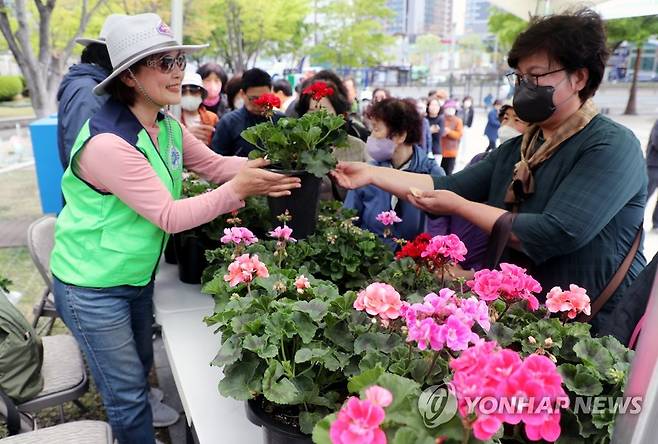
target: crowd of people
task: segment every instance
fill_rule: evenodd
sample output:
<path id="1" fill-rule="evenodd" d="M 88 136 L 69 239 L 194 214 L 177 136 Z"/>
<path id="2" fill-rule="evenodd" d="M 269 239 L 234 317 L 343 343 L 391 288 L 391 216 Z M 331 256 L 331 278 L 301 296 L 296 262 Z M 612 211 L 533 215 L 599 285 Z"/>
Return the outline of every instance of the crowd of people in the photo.
<path id="1" fill-rule="evenodd" d="M 472 97 L 455 98 L 440 88 L 421 98 L 395 97 L 385 88 L 374 88 L 370 101 L 358 102 L 357 81 L 325 69 L 293 85 L 281 78 L 275 80 L 264 70 L 255 67 L 229 77 L 221 65 L 209 62 L 191 70 L 185 55 L 203 47 L 178 44 L 157 14 L 108 17 L 98 39 L 84 39 L 81 63 L 73 66 L 60 87 L 58 140 L 64 173 L 62 191 L 66 204 L 58 219 L 51 265 L 57 310 L 83 349 L 119 443 L 154 443 L 153 426 L 166 424 L 178 418 L 148 386 L 147 377 L 152 364 L 151 312 L 154 272 L 169 234 L 195 227 L 244 205 L 244 198 L 254 195 L 281 196 L 300 186 L 299 179 L 264 170 L 268 160 L 246 160 L 255 147 L 241 137 L 242 130 L 262 122 L 305 114 L 319 108 L 344 117 L 350 147 L 338 155 L 340 162 L 332 173 L 326 198 L 339 200 L 359 213 L 358 225 L 379 234 L 392 250 L 399 246 L 392 238 L 411 240 L 421 233 L 458 235 L 469 249 L 467 259 L 451 273 L 466 278 L 487 265 L 485 255 L 499 221 L 508 220 L 509 246 L 502 259 L 530 268 L 545 289 L 575 283 L 587 289 L 593 300 L 606 292 L 610 278 L 622 269 L 622 283 L 592 322 L 595 333 L 609 332 L 624 301 L 622 291 L 646 265 L 641 247 L 642 219 L 647 196 L 646 166 L 639 143 L 629 130 L 599 113 L 591 100 L 601 82 L 608 52 L 602 19 L 589 9 L 537 20 L 517 38 L 508 56 L 513 103 L 492 100 L 485 109 L 487 146 L 471 147 L 480 140 L 470 136 L 476 112 Z M 222 186 L 200 196 L 181 199 L 181 175 L 184 167 Z M 388 238 L 375 216 L 392 209 L 402 218 Z M 299 92 L 320 80 L 334 91 L 317 102 Z M 267 92 L 277 95 L 281 105 L 267 118 L 257 99 Z M 465 145 L 478 153 L 462 171 L 455 171 L 456 160 Z M 180 103 L 181 115 L 176 119 L 164 109 Z"/>

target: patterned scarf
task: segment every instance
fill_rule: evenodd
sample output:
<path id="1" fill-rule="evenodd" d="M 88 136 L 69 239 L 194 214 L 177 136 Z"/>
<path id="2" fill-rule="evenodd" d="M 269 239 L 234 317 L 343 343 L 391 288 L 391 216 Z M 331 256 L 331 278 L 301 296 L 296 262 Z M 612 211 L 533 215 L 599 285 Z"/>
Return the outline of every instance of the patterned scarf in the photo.
<path id="1" fill-rule="evenodd" d="M 588 99 L 579 110 L 570 116 L 555 132 L 552 137 L 541 142 L 540 138 L 542 131 L 537 124 L 530 125 L 523 135 L 521 147 L 521 159 L 515 166 L 512 181 L 508 188 L 505 198 L 505 203 L 512 206 L 514 212 L 518 211 L 518 205 L 535 192 L 535 186 L 533 171 L 556 152 L 563 142 L 583 129 L 599 113 L 591 99 Z"/>

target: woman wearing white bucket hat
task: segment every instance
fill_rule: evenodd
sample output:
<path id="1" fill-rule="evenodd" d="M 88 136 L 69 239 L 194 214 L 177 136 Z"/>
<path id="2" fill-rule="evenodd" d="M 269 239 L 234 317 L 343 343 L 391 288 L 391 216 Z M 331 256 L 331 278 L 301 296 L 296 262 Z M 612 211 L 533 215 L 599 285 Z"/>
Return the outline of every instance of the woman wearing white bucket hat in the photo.
<path id="1" fill-rule="evenodd" d="M 182 82 L 181 115 L 181 121 L 191 133 L 207 145 L 210 146 L 211 141 L 215 126 L 219 120 L 218 116 L 213 112 L 209 111 L 203 104 L 203 100 L 207 97 L 207 91 L 200 75 L 193 72 L 187 72 L 184 77 Z"/>
<path id="2" fill-rule="evenodd" d="M 147 397 L 148 387 L 147 378 L 153 359 L 151 334 L 153 281 L 168 234 L 192 228 L 244 205 L 244 198 L 251 195 L 284 195 L 300 185 L 298 180 L 259 169 L 267 163 L 216 155 L 175 120 L 162 111 L 163 107 L 181 101 L 181 83 L 186 63 L 185 53 L 204 47 L 181 45 L 175 41 L 169 28 L 156 14 L 140 14 L 119 19 L 107 33 L 106 43 L 114 71 L 94 89 L 97 94 L 107 91 L 111 98 L 82 128 L 72 149 L 70 165 L 62 178 L 62 190 L 67 203 L 58 218 L 51 262 L 56 306 L 62 318 L 80 344 L 104 402 L 109 421 L 120 444 L 152 444 L 154 440 L 151 411 Z M 211 192 L 190 199 L 180 199 L 183 165 L 209 180 L 224 184 Z"/>

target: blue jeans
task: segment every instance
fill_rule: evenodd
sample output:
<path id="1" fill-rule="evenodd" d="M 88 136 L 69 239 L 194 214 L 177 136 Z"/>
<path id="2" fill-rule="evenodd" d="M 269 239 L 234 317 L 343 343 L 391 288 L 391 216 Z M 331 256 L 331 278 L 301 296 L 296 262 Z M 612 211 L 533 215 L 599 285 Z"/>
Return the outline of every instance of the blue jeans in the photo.
<path id="1" fill-rule="evenodd" d="M 153 362 L 152 325 L 152 309 L 153 281 L 144 287 L 122 286 L 98 289 L 68 285 L 54 278 L 54 294 L 57 311 L 81 347 L 103 401 L 115 438 L 122 444 L 151 444 L 155 442 L 151 408 L 148 401 L 148 375 Z"/>

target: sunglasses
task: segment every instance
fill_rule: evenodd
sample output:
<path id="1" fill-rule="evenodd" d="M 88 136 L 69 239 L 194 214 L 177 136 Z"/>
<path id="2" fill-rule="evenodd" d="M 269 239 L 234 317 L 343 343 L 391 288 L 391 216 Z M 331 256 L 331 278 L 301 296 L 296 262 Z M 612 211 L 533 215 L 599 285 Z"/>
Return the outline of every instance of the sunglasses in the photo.
<path id="1" fill-rule="evenodd" d="M 175 65 L 182 71 L 184 71 L 186 66 L 186 54 L 180 54 L 177 56 L 167 55 L 157 58 L 147 59 L 146 66 L 150 68 L 157 69 L 163 73 L 169 73 L 173 71 Z"/>
<path id="2" fill-rule="evenodd" d="M 195 85 L 186 85 L 182 86 L 182 93 L 201 93 L 202 91 L 203 90 L 199 87 Z"/>

